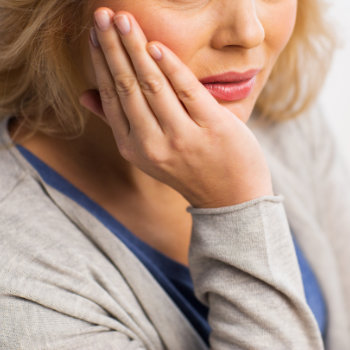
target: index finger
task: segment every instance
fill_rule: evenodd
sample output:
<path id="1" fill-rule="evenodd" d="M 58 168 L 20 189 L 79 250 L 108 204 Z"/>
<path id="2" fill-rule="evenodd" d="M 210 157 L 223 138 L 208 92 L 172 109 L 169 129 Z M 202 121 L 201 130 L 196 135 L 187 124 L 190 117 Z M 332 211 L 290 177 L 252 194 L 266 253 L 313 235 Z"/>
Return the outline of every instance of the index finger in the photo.
<path id="1" fill-rule="evenodd" d="M 213 115 L 217 116 L 218 111 L 225 111 L 211 94 L 192 72 L 189 67 L 184 64 L 177 56 L 177 55 L 164 45 L 159 42 L 154 41 L 147 44 L 147 49 L 148 51 L 158 64 L 162 71 L 166 76 L 171 84 L 178 97 L 183 104 L 192 119 L 199 125 L 203 127 L 207 127 L 213 123 Z"/>

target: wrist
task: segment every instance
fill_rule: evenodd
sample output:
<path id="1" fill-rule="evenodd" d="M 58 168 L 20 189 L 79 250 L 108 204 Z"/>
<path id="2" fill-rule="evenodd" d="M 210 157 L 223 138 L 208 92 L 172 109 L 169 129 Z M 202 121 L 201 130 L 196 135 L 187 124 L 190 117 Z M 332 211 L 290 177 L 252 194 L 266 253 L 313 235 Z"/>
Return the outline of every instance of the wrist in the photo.
<path id="1" fill-rule="evenodd" d="M 261 197 L 268 196 L 274 196 L 273 188 L 271 182 L 269 185 L 258 187 L 241 188 L 233 192 L 228 190 L 224 195 L 218 196 L 215 198 L 207 198 L 200 200 L 195 200 L 189 201 L 193 208 L 215 208 L 235 205 L 247 202 Z"/>

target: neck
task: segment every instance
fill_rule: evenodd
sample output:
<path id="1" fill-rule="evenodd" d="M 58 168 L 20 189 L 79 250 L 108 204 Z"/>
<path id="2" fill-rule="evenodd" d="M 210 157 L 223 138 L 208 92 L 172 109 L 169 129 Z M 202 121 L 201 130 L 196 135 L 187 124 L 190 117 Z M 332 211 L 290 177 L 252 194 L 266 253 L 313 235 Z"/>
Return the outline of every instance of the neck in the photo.
<path id="1" fill-rule="evenodd" d="M 73 140 L 54 138 L 38 132 L 31 138 L 24 140 L 23 137 L 28 133 L 14 124 L 10 129 L 10 134 L 13 139 L 33 153 L 121 222 L 132 232 L 147 243 L 172 258 L 187 265 L 187 259 L 191 225 L 191 217 L 185 210 L 189 203 L 175 190 L 149 176 L 121 157 L 110 128 L 96 117 L 89 120 L 83 135 Z"/>
<path id="2" fill-rule="evenodd" d="M 24 138 L 30 132 L 23 127 L 19 128 L 19 123 L 12 124 L 10 128 L 10 134 L 14 141 L 26 148 L 81 190 L 87 194 L 93 193 L 99 197 L 103 196 L 106 200 L 110 197 L 114 197 L 115 191 L 117 189 L 119 196 L 121 188 L 144 197 L 152 196 L 156 192 L 169 194 L 175 191 L 166 185 L 148 175 L 126 160 L 120 155 L 111 130 L 106 124 L 96 117 L 90 117 L 87 123 L 83 135 L 73 140 L 69 140 L 51 137 L 40 132 L 38 132 L 28 139 Z"/>

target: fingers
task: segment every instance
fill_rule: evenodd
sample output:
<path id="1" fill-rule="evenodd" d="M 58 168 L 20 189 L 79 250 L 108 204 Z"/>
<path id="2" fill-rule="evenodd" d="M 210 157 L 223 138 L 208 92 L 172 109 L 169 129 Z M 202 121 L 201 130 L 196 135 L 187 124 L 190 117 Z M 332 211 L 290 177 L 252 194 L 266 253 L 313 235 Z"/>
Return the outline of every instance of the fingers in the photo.
<path id="1" fill-rule="evenodd" d="M 228 110 L 221 107 L 215 99 L 205 87 L 185 64 L 168 48 L 164 45 L 158 42 L 150 42 L 147 46 L 147 50 L 157 63 L 170 82 L 179 99 L 181 100 L 192 119 L 199 125 L 203 127 L 207 127 L 217 120 L 219 111 L 223 111 L 223 113 Z"/>
<path id="2" fill-rule="evenodd" d="M 97 45 L 98 43 L 94 29 L 91 29 L 90 36 L 90 50 L 96 78 L 100 94 L 104 115 L 108 116 L 109 123 L 114 126 L 113 129 L 117 139 L 124 139 L 129 134 L 130 128 L 129 123 L 125 115 L 121 106 L 115 89 L 113 80 L 107 67 L 104 55 Z M 101 111 L 97 108 L 94 111 L 95 103 L 90 110 L 100 115 Z M 87 105 L 87 107 L 91 107 L 91 105 Z"/>
<path id="3" fill-rule="evenodd" d="M 169 49 L 159 43 L 159 48 L 156 43 L 148 44 L 142 30 L 132 15 L 120 11 L 114 18 L 115 25 L 121 24 L 121 39 L 127 51 L 135 69 L 141 89 L 163 128 L 171 126 L 175 129 L 174 121 L 179 121 L 180 125 L 184 124 L 188 127 L 188 117 L 200 125 L 205 124 L 213 121 L 213 112 L 217 114 L 219 105 L 215 99 L 203 85 L 198 80 L 189 68 Z M 156 59 L 158 66 L 150 57 L 152 50 L 147 52 L 144 48 L 156 47 L 153 52 L 159 51 Z M 184 104 L 187 112 L 179 114 L 182 105 L 179 100 Z M 173 116 L 170 112 L 175 110 L 177 115 Z"/>
<path id="4" fill-rule="evenodd" d="M 96 40 L 101 48 L 91 45 L 94 64 L 104 112 L 108 118 L 113 118 L 116 122 L 111 121 L 111 125 L 126 130 L 129 123 L 129 130 L 137 130 L 138 134 L 147 135 L 156 132 L 181 134 L 190 127 L 196 125 L 207 127 L 217 118 L 221 107 L 214 98 L 198 80 L 191 71 L 172 51 L 161 44 L 156 42 L 148 44 L 145 35 L 132 15 L 121 11 L 115 17 L 112 11 L 106 8 L 95 11 L 96 31 L 92 31 L 96 36 Z M 124 118 L 116 118 L 114 110 L 123 111 Z M 119 35 L 115 28 L 119 28 Z M 115 25 L 112 24 L 112 16 Z M 155 51 L 159 55 L 154 55 Z"/>
<path id="5" fill-rule="evenodd" d="M 147 40 L 142 30 L 133 16 L 124 12 L 119 12 L 114 18 L 114 22 L 119 31 L 121 41 L 133 66 L 140 91 L 145 97 L 152 111 L 162 128 L 166 132 L 179 132 L 184 129 L 192 122 L 173 90 L 166 77 L 154 61 L 146 50 Z M 130 113 L 138 113 L 132 101 L 130 94 L 139 92 L 131 89 L 128 91 L 123 91 L 119 94 L 122 102 Z M 112 76 L 117 77 L 123 76 L 123 65 L 117 64 L 117 56 L 113 59 L 107 59 L 110 65 Z M 115 50 L 111 53 L 111 57 L 118 54 Z"/>
<path id="6" fill-rule="evenodd" d="M 126 52 L 113 24 L 112 19 L 114 13 L 110 10 L 106 8 L 100 8 L 95 13 L 95 17 L 97 38 L 106 61 L 111 78 L 111 88 L 117 96 L 130 125 L 130 129 L 142 134 L 148 134 L 157 130 L 161 133 L 161 128 L 156 118 L 149 107 L 146 99 L 139 86 L 135 72 L 127 52 Z M 100 91 L 102 99 L 103 97 L 103 91 Z"/>

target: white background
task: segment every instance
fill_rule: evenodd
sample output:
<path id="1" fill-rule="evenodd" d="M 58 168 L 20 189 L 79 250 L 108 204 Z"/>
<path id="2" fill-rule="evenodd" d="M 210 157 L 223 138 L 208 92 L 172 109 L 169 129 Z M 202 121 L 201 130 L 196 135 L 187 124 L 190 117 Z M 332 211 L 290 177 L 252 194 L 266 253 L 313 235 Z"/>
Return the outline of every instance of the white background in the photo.
<path id="1" fill-rule="evenodd" d="M 330 123 L 331 128 L 335 135 L 340 149 L 350 171 L 350 0 L 329 0 L 331 4 L 330 18 L 336 27 L 343 46 L 336 52 L 333 63 L 320 97 L 321 104 Z"/>

